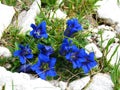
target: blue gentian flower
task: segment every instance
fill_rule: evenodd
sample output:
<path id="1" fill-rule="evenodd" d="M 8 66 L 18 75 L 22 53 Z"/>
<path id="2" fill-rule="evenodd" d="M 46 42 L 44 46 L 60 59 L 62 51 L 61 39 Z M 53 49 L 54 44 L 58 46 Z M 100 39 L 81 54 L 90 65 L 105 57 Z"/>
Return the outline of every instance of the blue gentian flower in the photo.
<path id="1" fill-rule="evenodd" d="M 91 69 L 97 65 L 97 63 L 94 58 L 95 54 L 94 56 L 94 52 L 92 52 L 86 55 L 87 56 L 82 57 L 80 61 L 81 63 L 81 68 L 83 69 L 84 73 L 88 73 Z"/>
<path id="2" fill-rule="evenodd" d="M 31 37 L 32 35 L 33 37 L 38 39 L 44 37 L 42 38 L 47 38 L 48 36 L 46 30 L 46 23 L 47 22 L 43 21 L 37 26 L 33 24 L 31 24 L 31 26 L 33 29 L 30 33 Z"/>
<path id="3" fill-rule="evenodd" d="M 70 37 L 75 33 L 81 30 L 82 30 L 82 26 L 81 25 L 78 21 L 78 19 L 74 18 L 67 21 L 67 27 L 64 33 L 65 36 Z"/>
<path id="4" fill-rule="evenodd" d="M 29 46 L 30 45 L 22 46 L 24 45 L 19 45 L 20 50 L 18 50 L 14 52 L 14 56 L 18 56 L 20 60 L 20 61 L 21 64 L 25 64 L 27 59 L 32 59 L 33 57 L 32 51 Z"/>
<path id="5" fill-rule="evenodd" d="M 47 76 L 49 76 L 53 77 L 57 75 L 55 69 L 54 69 L 56 61 L 56 58 L 52 58 L 47 62 L 45 63 L 39 60 L 38 61 L 36 64 L 31 67 L 31 69 L 37 73 L 40 78 L 45 79 L 46 79 Z M 42 65 L 45 65 L 48 64 L 48 68 L 45 68 L 48 70 L 44 70 L 43 68 L 44 66 Z"/>
<path id="6" fill-rule="evenodd" d="M 81 66 L 81 64 L 80 59 L 81 61 L 80 57 L 81 57 L 80 53 L 81 53 L 79 49 L 74 45 L 72 45 L 71 51 L 67 54 L 65 55 L 67 56 L 65 56 L 68 61 L 72 62 L 73 66 L 73 68 L 80 68 Z"/>
<path id="7" fill-rule="evenodd" d="M 41 53 L 48 56 L 51 55 L 54 51 L 54 50 L 51 46 L 41 45 L 43 44 L 38 44 L 38 48 L 40 52 Z"/>
<path id="8" fill-rule="evenodd" d="M 97 63 L 94 58 L 94 52 L 92 52 L 89 54 L 88 55 L 85 51 L 85 49 L 79 49 L 74 45 L 72 45 L 71 51 L 65 56 L 67 60 L 71 62 L 73 64 L 73 68 L 82 68 L 84 72 L 84 73 L 88 73 L 91 69 L 97 65 Z"/>
<path id="9" fill-rule="evenodd" d="M 67 38 L 64 38 L 64 39 L 61 46 L 60 47 L 60 52 L 59 50 L 60 55 L 65 56 L 70 50 L 72 42 L 71 39 L 69 42 Z"/>

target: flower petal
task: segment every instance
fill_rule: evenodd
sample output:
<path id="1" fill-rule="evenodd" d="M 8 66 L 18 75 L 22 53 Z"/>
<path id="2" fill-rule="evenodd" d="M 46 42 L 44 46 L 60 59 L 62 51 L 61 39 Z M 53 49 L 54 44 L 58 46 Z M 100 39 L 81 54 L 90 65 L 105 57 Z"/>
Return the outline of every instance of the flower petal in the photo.
<path id="1" fill-rule="evenodd" d="M 46 75 L 45 72 L 38 69 L 37 68 L 36 72 L 39 76 L 40 78 L 45 80 L 46 79 Z"/>
<path id="2" fill-rule="evenodd" d="M 14 56 L 19 56 L 21 51 L 22 50 L 18 50 L 14 52 Z"/>
<path id="3" fill-rule="evenodd" d="M 41 61 L 37 60 L 39 61 L 35 63 L 37 64 L 32 65 L 31 68 L 34 72 L 36 70 L 39 69 L 40 66 L 41 68 Z"/>
<path id="4" fill-rule="evenodd" d="M 36 25 L 35 24 L 31 24 L 31 26 L 33 29 L 34 31 L 36 29 Z"/>
<path id="5" fill-rule="evenodd" d="M 74 70 L 76 67 L 77 69 L 77 65 L 73 60 L 72 62 Z"/>
<path id="6" fill-rule="evenodd" d="M 21 64 L 25 64 L 26 62 L 25 57 L 21 56 L 19 56 Z"/>
<path id="7" fill-rule="evenodd" d="M 54 67 L 56 63 L 56 58 L 51 58 L 49 62 L 49 68 L 54 68 Z"/>
<path id="8" fill-rule="evenodd" d="M 48 62 L 50 60 L 48 56 L 45 55 L 40 53 L 38 57 L 39 60 L 43 62 Z"/>
<path id="9" fill-rule="evenodd" d="M 46 75 L 48 76 L 52 76 L 53 77 L 57 75 L 56 71 L 53 69 L 46 71 Z"/>
<path id="10" fill-rule="evenodd" d="M 26 55 L 26 58 L 30 59 L 33 58 L 33 54 L 30 54 Z"/>
<path id="11" fill-rule="evenodd" d="M 90 69 L 87 65 L 83 65 L 82 68 L 85 74 L 89 72 L 90 70 Z"/>

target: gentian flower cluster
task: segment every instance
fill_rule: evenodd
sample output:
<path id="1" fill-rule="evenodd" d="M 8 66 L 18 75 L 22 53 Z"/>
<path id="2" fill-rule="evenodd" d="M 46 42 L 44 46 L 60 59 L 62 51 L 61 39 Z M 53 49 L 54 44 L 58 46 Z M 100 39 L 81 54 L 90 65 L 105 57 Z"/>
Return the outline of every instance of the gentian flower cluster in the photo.
<path id="1" fill-rule="evenodd" d="M 77 48 L 77 46 L 73 44 L 74 45 L 71 44 L 70 46 L 70 44 L 66 46 L 65 47 L 67 48 L 63 48 L 63 45 L 69 44 L 67 43 L 69 42 L 66 38 L 63 40 L 63 44 L 62 44 L 60 49 L 60 53 L 64 52 L 62 53 L 64 54 L 60 54 L 64 56 L 65 56 L 66 60 L 67 60 L 72 63 L 74 69 L 77 68 L 82 68 L 84 71 L 84 73 L 88 73 L 91 69 L 97 65 L 97 63 L 94 59 L 94 52 L 92 52 L 89 54 L 88 55 L 85 51 L 85 49 L 81 48 L 82 49 Z M 66 44 L 65 44 L 64 40 L 66 40 Z"/>
<path id="2" fill-rule="evenodd" d="M 53 50 L 52 46 L 44 45 L 44 44 L 40 42 L 41 43 L 37 43 L 37 48 L 39 52 L 40 53 L 34 54 L 36 55 L 32 54 L 32 50 L 31 50 L 29 45 L 24 46 L 20 44 L 19 46 L 19 50 L 16 50 L 13 55 L 19 57 L 20 61 L 20 63 L 23 65 L 20 68 L 19 72 L 30 72 L 32 71 L 37 74 L 40 78 L 45 79 L 49 76 L 53 77 L 57 75 L 57 74 L 55 70 L 55 66 L 57 59 L 57 57 L 54 57 L 53 52 L 54 54 L 54 48 Z M 65 58 L 68 62 L 72 63 L 72 65 L 74 69 L 81 68 L 83 69 L 84 73 L 88 73 L 91 69 L 97 65 L 97 63 L 94 58 L 94 52 L 90 52 L 89 54 L 84 51 L 86 50 L 82 48 L 78 48 L 75 44 L 74 46 L 73 41 L 68 37 L 73 37 L 74 34 L 82 30 L 82 27 L 80 23 L 79 23 L 77 19 L 73 18 L 73 19 L 68 20 L 66 24 L 67 24 L 66 31 L 65 29 L 64 36 L 67 38 L 64 38 L 62 43 L 61 45 L 58 53 Z M 43 21 L 37 26 L 31 23 L 31 27 L 34 29 L 31 31 L 30 32 L 30 36 L 31 36 L 36 39 L 40 39 L 42 38 L 47 39 L 48 37 L 48 35 L 46 31 L 46 23 L 47 22 Z M 31 58 L 33 58 L 37 56 L 37 61 L 33 63 L 29 63 L 29 59 L 35 60 Z"/>
<path id="3" fill-rule="evenodd" d="M 38 48 L 40 52 L 39 56 L 38 57 L 38 62 L 31 67 L 33 71 L 35 71 L 39 76 L 40 77 L 43 79 L 46 79 L 47 76 L 49 76 L 53 77 L 57 75 L 55 70 L 54 67 L 56 62 L 56 58 L 51 58 L 50 56 L 53 52 L 53 48 L 51 46 L 47 46 L 40 44 L 38 44 Z M 47 70 L 44 70 L 43 66 L 44 67 L 43 65 L 47 66 L 45 65 L 49 66 L 47 68 Z"/>
<path id="4" fill-rule="evenodd" d="M 89 54 L 88 55 L 85 51 L 85 49 L 81 48 L 82 49 L 77 48 L 77 46 L 73 44 L 72 45 L 72 41 L 68 41 L 69 36 L 70 37 L 74 35 L 73 34 L 83 29 L 82 28 L 82 27 L 79 23 L 77 19 L 70 19 L 72 20 L 68 20 L 67 23 L 67 28 L 64 33 L 64 35 L 68 37 L 68 38 L 64 38 L 63 42 L 60 48 L 60 55 L 65 56 L 66 60 L 70 61 L 73 65 L 73 68 L 82 68 L 84 72 L 84 73 L 88 73 L 91 69 L 97 65 L 97 63 L 94 59 L 94 52 L 92 52 Z"/>

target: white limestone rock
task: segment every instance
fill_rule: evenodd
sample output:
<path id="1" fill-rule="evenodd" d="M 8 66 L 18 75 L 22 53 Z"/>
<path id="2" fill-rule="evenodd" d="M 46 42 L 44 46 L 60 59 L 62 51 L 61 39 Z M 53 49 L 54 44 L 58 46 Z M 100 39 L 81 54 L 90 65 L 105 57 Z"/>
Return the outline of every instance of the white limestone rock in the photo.
<path id="1" fill-rule="evenodd" d="M 59 87 L 59 81 L 57 80 L 53 80 L 49 81 L 53 86 Z"/>
<path id="2" fill-rule="evenodd" d="M 108 40 L 112 38 L 115 38 L 116 36 L 116 32 L 110 31 L 105 31 L 107 30 L 103 31 L 102 35 L 102 39 L 103 41 Z M 98 39 L 99 43 L 101 41 L 101 37 L 99 35 Z"/>
<path id="3" fill-rule="evenodd" d="M 55 18 L 61 19 L 65 19 L 67 16 L 64 12 L 59 9 L 58 8 L 55 12 L 55 14 L 52 10 L 50 13 L 50 18 L 54 17 Z"/>
<path id="4" fill-rule="evenodd" d="M 96 28 L 99 30 L 102 30 L 100 29 L 110 31 L 114 31 L 114 28 L 110 26 L 105 25 L 103 24 L 104 25 L 100 25 Z"/>
<path id="5" fill-rule="evenodd" d="M 67 82 L 60 81 L 59 84 L 59 88 L 60 86 L 61 90 L 66 90 L 67 86 Z"/>
<path id="6" fill-rule="evenodd" d="M 115 30 L 119 33 L 120 33 L 120 23 L 115 26 Z"/>
<path id="7" fill-rule="evenodd" d="M 18 26 L 21 30 L 20 33 L 24 33 L 23 34 L 29 30 L 33 30 L 32 29 L 30 26 L 32 23 L 35 24 L 35 17 L 38 16 L 36 15 L 40 13 L 40 11 L 39 7 L 40 5 L 41 7 L 41 0 L 35 0 L 32 5 L 31 5 L 29 10 L 27 12 L 25 11 L 21 12 L 18 17 Z M 38 5 L 39 4 L 39 6 Z"/>
<path id="8" fill-rule="evenodd" d="M 89 81 L 90 80 L 90 76 L 86 76 L 88 77 L 84 77 L 84 78 L 73 81 L 69 84 L 69 86 L 67 90 L 82 90 L 82 87 L 83 89 L 85 85 L 86 87 L 86 85 Z M 97 89 L 96 88 L 96 90 L 97 90 Z"/>
<path id="9" fill-rule="evenodd" d="M 97 2 L 96 5 L 100 5 L 99 6 L 97 10 L 98 16 L 99 17 L 106 20 L 106 22 L 112 24 L 119 23 L 120 25 L 120 7 L 118 3 L 118 0 L 101 0 Z"/>
<path id="10" fill-rule="evenodd" d="M 48 82 L 39 78 L 37 78 L 31 79 L 29 75 L 24 73 L 19 73 L 15 72 L 17 73 L 13 73 L 11 72 L 6 70 L 5 68 L 1 67 L 0 68 L 0 90 L 2 90 L 2 86 L 6 85 L 5 86 L 5 90 L 12 90 L 12 85 L 14 89 L 15 90 L 61 90 L 61 89 L 52 85 Z"/>
<path id="11" fill-rule="evenodd" d="M 102 57 L 102 53 L 98 47 L 93 43 L 91 43 L 85 46 L 86 52 L 94 52 L 96 57 L 97 58 L 98 58 Z"/>
<path id="12" fill-rule="evenodd" d="M 7 58 L 12 56 L 12 55 L 8 48 L 1 46 L 0 47 L 0 57 L 7 57 Z"/>
<path id="13" fill-rule="evenodd" d="M 66 90 L 67 86 L 67 82 L 60 81 L 56 80 L 51 80 L 53 81 L 49 81 L 53 86 L 61 88 L 61 90 Z"/>
<path id="14" fill-rule="evenodd" d="M 0 40 L 2 36 L 2 34 L 4 31 L 9 25 L 10 24 L 15 13 L 15 11 L 13 7 L 14 6 L 8 6 L 0 3 Z"/>
<path id="15" fill-rule="evenodd" d="M 113 38 L 116 38 L 116 32 L 114 31 L 108 31 L 104 30 L 102 34 L 102 41 L 104 42 L 101 42 L 101 38 L 101 36 L 99 34 L 97 39 L 98 41 L 99 46 L 100 44 L 100 43 L 102 43 L 102 48 L 105 48 L 106 47 L 109 40 Z M 116 42 L 119 40 L 115 39 L 115 43 Z"/>
<path id="16" fill-rule="evenodd" d="M 114 43 L 109 46 L 109 51 L 106 57 L 108 62 L 109 61 L 111 57 L 113 55 L 113 56 L 110 62 L 110 64 L 114 66 L 115 65 L 115 62 L 117 64 L 120 59 L 120 45 L 118 43 Z M 115 54 L 113 55 L 114 51 L 116 50 Z M 119 47 L 117 48 L 117 47 Z M 116 49 L 117 49 L 117 50 Z"/>
<path id="17" fill-rule="evenodd" d="M 97 74 L 96 74 L 93 78 L 91 82 L 86 89 L 87 90 L 115 90 L 113 89 L 114 85 L 109 74 L 105 74 L 99 73 Z M 80 90 L 80 89 L 79 88 L 79 90 Z"/>

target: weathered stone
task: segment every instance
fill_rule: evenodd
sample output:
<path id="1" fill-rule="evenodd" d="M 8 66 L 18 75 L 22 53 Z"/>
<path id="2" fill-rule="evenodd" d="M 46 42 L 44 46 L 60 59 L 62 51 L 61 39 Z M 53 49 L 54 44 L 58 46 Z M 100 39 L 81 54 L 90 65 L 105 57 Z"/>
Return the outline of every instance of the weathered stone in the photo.
<path id="1" fill-rule="evenodd" d="M 8 48 L 1 46 L 0 47 L 0 57 L 7 57 L 7 58 L 12 56 L 12 55 Z"/>
<path id="2" fill-rule="evenodd" d="M 108 74 L 99 73 L 95 75 L 91 81 L 91 82 L 86 89 L 87 90 L 113 90 L 114 85 L 109 74 Z M 80 90 L 80 89 L 79 88 L 79 90 Z"/>
<path id="3" fill-rule="evenodd" d="M 39 6 L 41 6 L 41 1 L 39 0 L 35 0 L 32 5 L 31 5 L 29 10 L 27 12 L 25 11 L 21 12 L 21 13 L 18 17 L 18 27 L 21 29 L 20 33 L 25 33 L 30 30 L 31 30 L 33 29 L 29 26 L 32 24 L 35 24 L 35 19 L 38 13 L 39 15 L 40 11 Z"/>
<path id="4" fill-rule="evenodd" d="M 10 24 L 15 13 L 15 11 L 13 7 L 12 6 L 8 6 L 0 3 L 0 40 L 4 31 L 9 25 Z"/>
<path id="5" fill-rule="evenodd" d="M 80 89 L 84 88 L 84 85 L 85 87 L 88 82 L 89 82 L 90 78 L 89 76 L 85 77 L 84 78 L 73 81 L 69 84 L 68 90 L 82 90 Z"/>
<path id="6" fill-rule="evenodd" d="M 102 57 L 102 53 L 98 47 L 93 43 L 91 43 L 85 46 L 86 52 L 94 52 L 96 57 L 97 58 L 98 58 Z"/>
<path id="7" fill-rule="evenodd" d="M 65 19 L 67 15 L 62 11 L 59 9 L 58 8 L 55 12 L 55 14 L 52 10 L 50 13 L 50 18 L 54 17 L 55 18 L 61 19 Z"/>
<path id="8" fill-rule="evenodd" d="M 67 84 L 67 82 L 60 81 L 59 84 L 59 88 L 60 86 L 61 90 L 66 90 Z"/>
<path id="9" fill-rule="evenodd" d="M 106 20 L 107 23 L 111 24 L 120 23 L 120 7 L 118 3 L 118 0 L 103 0 L 99 1 L 95 4 L 100 6 L 98 8 L 97 10 L 98 16 L 99 17 Z"/>
<path id="10" fill-rule="evenodd" d="M 16 73 L 18 72 L 14 73 L 10 72 L 5 69 L 6 68 L 0 67 L 0 90 L 2 90 L 2 88 L 5 84 L 5 90 L 13 90 L 12 88 L 14 88 L 14 90 L 56 90 L 61 90 L 61 89 L 52 85 L 48 82 L 39 78 L 36 78 L 32 79 L 34 78 L 31 79 L 29 75 L 24 73 Z"/>
<path id="11" fill-rule="evenodd" d="M 115 30 L 119 33 L 120 33 L 120 23 L 115 26 Z"/>

